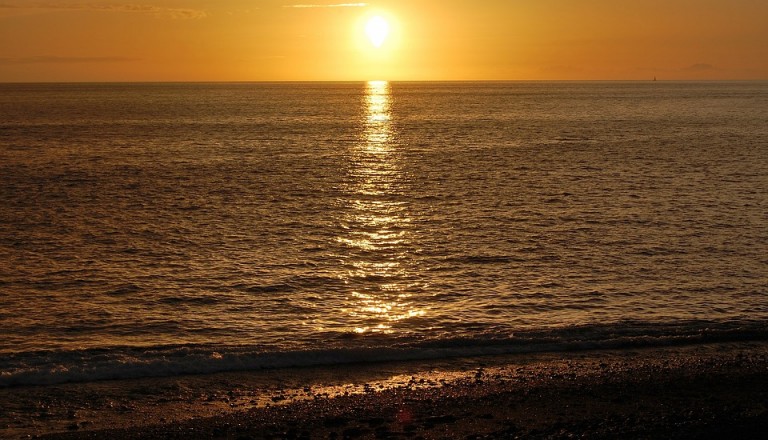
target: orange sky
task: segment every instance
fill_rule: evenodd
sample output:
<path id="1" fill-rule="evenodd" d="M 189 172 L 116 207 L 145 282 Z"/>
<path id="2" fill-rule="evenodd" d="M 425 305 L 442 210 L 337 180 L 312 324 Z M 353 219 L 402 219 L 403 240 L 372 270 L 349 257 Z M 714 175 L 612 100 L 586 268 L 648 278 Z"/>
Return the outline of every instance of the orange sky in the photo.
<path id="1" fill-rule="evenodd" d="M 339 80 L 606 79 L 768 79 L 768 0 L 401 0 L 357 2 L 349 0 L 0 0 L 0 81 L 204 81 Z M 375 48 L 364 35 L 365 19 L 377 14 L 388 18 L 392 32 L 381 48 Z"/>

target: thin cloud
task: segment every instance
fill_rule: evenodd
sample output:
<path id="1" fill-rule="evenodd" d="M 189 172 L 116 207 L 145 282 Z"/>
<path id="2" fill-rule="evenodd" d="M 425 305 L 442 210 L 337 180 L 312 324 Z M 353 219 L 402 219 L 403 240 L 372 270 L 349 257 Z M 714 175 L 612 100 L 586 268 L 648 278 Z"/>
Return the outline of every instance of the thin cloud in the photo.
<path id="1" fill-rule="evenodd" d="M 366 7 L 368 3 L 343 3 L 339 4 L 304 4 L 284 5 L 283 8 L 331 8 L 354 7 Z"/>
<path id="2" fill-rule="evenodd" d="M 29 56 L 31 57 L 0 58 L 0 64 L 8 65 L 11 64 L 71 64 L 94 63 L 113 63 L 137 61 L 140 60 L 136 58 L 120 57 L 71 57 L 49 56 Z"/>
<path id="3" fill-rule="evenodd" d="M 201 19 L 207 16 L 206 12 L 201 10 L 182 8 L 168 8 L 154 5 L 136 4 L 109 4 L 87 3 L 65 3 L 43 2 L 34 2 L 36 3 L 14 4 L 4 3 L 0 4 L 0 9 L 31 9 L 54 10 L 80 10 L 129 13 L 140 13 L 162 18 L 183 19 Z"/>

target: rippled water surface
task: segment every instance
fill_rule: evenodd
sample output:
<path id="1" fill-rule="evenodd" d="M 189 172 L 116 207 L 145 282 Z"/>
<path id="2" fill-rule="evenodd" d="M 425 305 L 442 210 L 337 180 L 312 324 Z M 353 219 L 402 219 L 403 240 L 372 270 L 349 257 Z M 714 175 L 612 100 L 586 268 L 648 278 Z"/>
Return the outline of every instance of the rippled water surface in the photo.
<path id="1" fill-rule="evenodd" d="M 397 83 L 0 85 L 0 355 L 0 371 L 8 384 L 20 377 L 105 359 L 151 365 L 174 356 L 202 361 L 201 371 L 217 370 L 216 363 L 236 358 L 240 366 L 264 366 L 264 356 L 297 356 L 285 364 L 301 364 L 299 353 L 324 353 L 330 363 L 340 351 L 367 348 L 360 358 L 398 347 L 472 349 L 531 341 L 554 343 L 579 340 L 593 344 L 618 338 L 698 337 L 709 332 L 765 335 L 768 306 L 768 83 Z"/>

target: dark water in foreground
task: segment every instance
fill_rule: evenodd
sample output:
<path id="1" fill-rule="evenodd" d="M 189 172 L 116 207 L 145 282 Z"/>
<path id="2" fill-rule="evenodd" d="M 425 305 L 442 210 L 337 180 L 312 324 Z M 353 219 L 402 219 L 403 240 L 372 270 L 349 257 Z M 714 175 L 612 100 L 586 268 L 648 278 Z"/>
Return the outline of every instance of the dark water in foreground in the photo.
<path id="1" fill-rule="evenodd" d="M 581 83 L 409 83 L 0 85 L 0 386 L 256 368 L 497 353 L 667 344 L 690 341 L 765 339 L 768 334 L 768 83 Z"/>

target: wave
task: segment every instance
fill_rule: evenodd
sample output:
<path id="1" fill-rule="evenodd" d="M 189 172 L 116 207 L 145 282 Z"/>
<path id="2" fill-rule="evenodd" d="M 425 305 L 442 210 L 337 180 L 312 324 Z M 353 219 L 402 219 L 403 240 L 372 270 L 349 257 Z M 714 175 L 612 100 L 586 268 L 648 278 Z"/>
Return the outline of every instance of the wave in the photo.
<path id="1" fill-rule="evenodd" d="M 353 338 L 339 334 L 336 343 L 327 343 L 326 349 L 271 350 L 255 346 L 190 345 L 143 347 L 126 347 L 65 351 L 43 351 L 12 353 L 0 358 L 0 387 L 8 387 L 140 378 L 255 370 L 417 360 L 425 360 L 492 355 L 635 348 L 707 343 L 768 340 L 768 322 L 721 322 L 691 321 L 668 324 L 624 321 L 620 323 L 566 327 L 525 331 L 512 334 L 482 334 L 476 337 L 428 340 L 376 339 L 373 345 L 365 337 Z"/>

